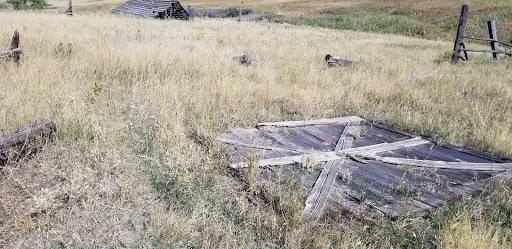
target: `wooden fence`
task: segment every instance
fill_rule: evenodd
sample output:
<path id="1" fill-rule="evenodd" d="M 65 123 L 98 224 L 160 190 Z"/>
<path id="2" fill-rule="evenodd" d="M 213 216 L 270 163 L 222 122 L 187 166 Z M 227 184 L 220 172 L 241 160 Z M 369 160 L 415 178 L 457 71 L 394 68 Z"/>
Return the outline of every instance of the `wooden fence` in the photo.
<path id="1" fill-rule="evenodd" d="M 19 32 L 16 30 L 14 33 L 9 50 L 1 52 L 0 53 L 0 59 L 5 60 L 13 60 L 14 62 L 18 62 L 23 51 L 19 46 L 19 42 L 20 38 L 19 36 Z"/>
<path id="2" fill-rule="evenodd" d="M 508 49 L 512 49 L 512 44 L 506 43 L 498 40 L 495 21 L 493 20 L 488 21 L 489 38 L 479 38 L 467 36 L 465 34 L 465 29 L 467 21 L 469 11 L 469 7 L 467 4 L 462 7 L 462 10 L 460 16 L 458 28 L 453 51 L 452 59 L 452 63 L 458 63 L 459 59 L 467 61 L 468 57 L 467 52 L 477 52 L 492 53 L 495 60 L 499 59 L 501 54 L 512 56 L 512 52 L 508 52 L 500 49 L 500 45 L 501 45 Z M 490 42 L 491 50 L 473 49 L 466 48 L 466 44 L 464 43 L 464 39 L 483 41 Z M 460 56 L 461 52 L 464 52 L 464 57 Z"/>

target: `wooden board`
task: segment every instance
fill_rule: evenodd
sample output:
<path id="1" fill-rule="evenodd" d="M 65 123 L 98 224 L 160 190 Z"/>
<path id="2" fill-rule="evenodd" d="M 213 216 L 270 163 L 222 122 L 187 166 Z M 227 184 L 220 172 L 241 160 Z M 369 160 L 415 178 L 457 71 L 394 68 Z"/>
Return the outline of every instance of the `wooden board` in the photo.
<path id="1" fill-rule="evenodd" d="M 305 219 L 312 221 L 319 220 L 336 220 L 340 214 L 355 217 L 386 215 L 394 217 L 410 213 L 423 213 L 440 206 L 453 199 L 465 195 L 474 195 L 482 192 L 482 184 L 493 179 L 511 179 L 512 160 L 452 145 L 438 143 L 407 132 L 394 129 L 356 117 L 342 117 L 342 118 L 301 121 L 291 121 L 271 123 L 259 123 L 256 129 L 232 128 L 232 133 L 220 134 L 218 141 L 230 147 L 229 153 L 235 157 L 235 162 L 230 167 L 237 168 L 248 167 L 250 158 L 257 154 L 259 159 L 252 162 L 266 169 L 283 167 L 288 170 L 282 170 L 283 177 L 288 177 L 287 172 L 294 168 L 304 176 L 303 186 L 310 191 L 303 213 Z M 305 163 L 324 167 L 319 174 L 307 173 L 301 165 Z"/>

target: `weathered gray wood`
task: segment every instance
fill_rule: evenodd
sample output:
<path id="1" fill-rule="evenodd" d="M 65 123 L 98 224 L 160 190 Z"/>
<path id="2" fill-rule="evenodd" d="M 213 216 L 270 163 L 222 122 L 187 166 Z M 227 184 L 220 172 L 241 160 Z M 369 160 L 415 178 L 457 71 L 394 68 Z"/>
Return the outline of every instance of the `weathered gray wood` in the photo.
<path id="1" fill-rule="evenodd" d="M 328 119 L 311 120 L 307 121 L 286 121 L 282 122 L 264 123 L 258 123 L 258 127 L 266 126 L 283 127 L 290 127 L 288 128 L 305 126 L 320 125 L 324 125 L 339 124 L 356 123 L 365 121 L 365 120 L 356 116 L 352 116 L 350 117 L 344 117 Z"/>
<path id="2" fill-rule="evenodd" d="M 0 137 L 0 163 L 4 163 L 13 155 L 22 153 L 26 149 L 24 145 L 41 137 L 47 137 L 53 135 L 56 129 L 55 123 L 51 122 L 46 123 L 42 123 L 27 127 L 14 133 Z"/>
<path id="3" fill-rule="evenodd" d="M 14 57 L 23 53 L 23 50 L 21 48 L 17 48 L 12 50 L 1 52 L 0 53 L 0 57 Z"/>
<path id="4" fill-rule="evenodd" d="M 491 50 L 496 51 L 500 50 L 499 49 L 498 43 L 496 42 L 498 38 L 497 39 L 496 25 L 494 20 L 492 20 L 488 21 L 489 36 L 492 41 L 490 42 L 491 48 Z M 498 60 L 499 58 L 499 53 L 494 53 L 493 51 L 493 58 L 494 60 Z"/>
<path id="5" fill-rule="evenodd" d="M 461 51 L 473 52 L 477 52 L 490 53 L 503 54 L 507 55 L 512 56 L 512 52 L 506 52 L 502 50 L 489 50 L 473 49 L 461 49 Z"/>
<path id="6" fill-rule="evenodd" d="M 336 145 L 335 150 L 335 151 L 348 149 L 351 148 L 352 143 L 354 140 L 359 134 L 362 128 L 361 126 L 357 125 L 352 125 L 348 124 L 345 128 L 340 137 Z"/>
<path id="7" fill-rule="evenodd" d="M 305 219 L 310 221 L 317 220 L 320 216 L 323 210 L 325 203 L 333 185 L 334 180 L 340 167 L 343 163 L 345 159 L 328 160 L 325 166 L 316 182 L 312 191 L 305 204 L 305 207 L 303 211 L 303 215 Z M 341 150 L 350 148 L 355 135 L 360 131 L 361 127 L 359 126 L 353 126 L 347 125 L 341 135 L 335 147 L 336 150 Z"/>
<path id="8" fill-rule="evenodd" d="M 311 193 L 307 199 L 305 205 L 305 207 L 303 211 L 303 215 L 305 219 L 310 221 L 315 220 L 319 217 L 322 211 L 325 204 L 326 199 L 329 193 L 337 173 L 339 167 L 343 162 L 343 160 L 331 160 L 326 163 L 320 175 L 314 185 Z"/>
<path id="9" fill-rule="evenodd" d="M 507 46 L 508 47 L 512 47 L 512 44 L 511 44 L 504 42 L 500 41 L 496 39 L 479 38 L 475 37 L 464 36 L 464 38 L 468 39 L 477 40 L 483 41 L 496 42 L 501 45 Z"/>
<path id="10" fill-rule="evenodd" d="M 0 52 L 0 59 L 4 59 L 11 60 L 11 58 L 14 62 L 18 62 L 23 51 L 20 47 L 19 49 L 19 43 L 20 39 L 19 32 L 15 30 L 11 43 L 10 47 L 8 51 Z"/>
<path id="11" fill-rule="evenodd" d="M 237 54 L 233 57 L 233 61 L 234 60 L 243 65 L 257 65 L 258 63 L 258 61 L 251 59 L 248 58 L 246 54 L 242 53 L 238 54 Z"/>
<path id="12" fill-rule="evenodd" d="M 340 159 L 346 156 L 344 154 L 351 154 L 354 156 L 371 156 L 383 152 L 404 148 L 415 146 L 427 143 L 429 142 L 418 137 L 417 137 L 410 139 L 393 143 L 386 143 L 361 147 L 340 150 L 336 152 L 332 152 L 312 153 L 304 155 L 262 160 L 258 163 L 260 167 L 286 165 L 291 164 L 300 163 L 307 157 L 312 160 L 320 162 L 325 161 Z M 243 168 L 248 167 L 248 163 L 237 163 L 230 166 L 233 168 Z"/>
<path id="13" fill-rule="evenodd" d="M 278 146 L 271 146 L 255 144 L 250 144 L 242 142 L 238 140 L 223 137 L 219 137 L 216 139 L 220 142 L 228 144 L 240 146 L 244 147 L 261 149 L 268 150 L 281 151 L 288 152 L 309 153 L 314 153 L 319 151 L 297 148 L 293 148 Z"/>
<path id="14" fill-rule="evenodd" d="M 333 56 L 329 54 L 327 55 L 326 55 L 325 59 L 328 64 L 328 66 L 334 67 L 335 66 L 345 66 L 359 61 L 359 59 L 356 59 L 338 56 Z"/>
<path id="15" fill-rule="evenodd" d="M 341 156 L 345 153 L 349 153 L 358 156 L 368 156 L 375 155 L 379 153 L 416 146 L 429 143 L 430 142 L 419 137 L 409 139 L 392 143 L 384 143 L 373 145 L 342 150 L 338 151 Z"/>
<path id="16" fill-rule="evenodd" d="M 412 166 L 429 168 L 446 169 L 467 170 L 478 171 L 505 171 L 512 168 L 512 163 L 481 163 L 459 162 L 450 162 L 440 161 L 422 160 L 410 159 L 389 157 L 371 156 L 365 156 L 365 158 L 391 164 L 398 165 L 405 165 Z"/>
<path id="17" fill-rule="evenodd" d="M 466 3 L 462 8 L 459 21 L 456 38 L 455 41 L 452 58 L 452 63 L 457 63 L 460 55 L 460 49 L 462 42 L 463 44 L 463 39 L 465 31 L 465 28 L 467 20 L 469 9 L 469 7 Z"/>
<path id="18" fill-rule="evenodd" d="M 322 217 L 328 219 L 341 215 L 350 215 L 366 208 L 393 216 L 398 216 L 408 213 L 421 213 L 442 205 L 449 200 L 465 195 L 474 195 L 480 193 L 483 188 L 482 182 L 487 179 L 499 179 L 492 176 L 498 175 L 505 179 L 512 178 L 512 167 L 512 160 L 449 145 L 440 145 L 412 134 L 394 130 L 365 121 L 355 123 L 362 128 L 360 134 L 348 131 L 355 128 L 350 122 L 323 125 L 295 123 L 278 122 L 276 126 L 270 125 L 259 126 L 257 130 L 234 129 L 232 134 L 219 136 L 251 145 L 270 147 L 253 148 L 236 145 L 236 149 L 242 155 L 253 159 L 252 163 L 261 166 L 291 165 L 286 167 L 287 171 L 279 171 L 280 177 L 291 177 L 300 173 L 304 189 L 312 189 L 303 212 L 305 219 L 312 220 Z M 320 176 L 309 173 L 292 165 L 314 162 L 325 162 L 325 166 Z M 290 151 L 297 149 L 317 148 L 337 150 L 317 153 Z M 236 164 L 232 167 L 247 167 L 247 161 Z M 351 141 L 354 148 L 338 147 Z M 269 167 L 262 172 L 270 170 L 276 172 L 277 167 Z M 347 199 L 351 200 L 349 209 L 344 203 Z M 338 189 L 332 186 L 343 186 Z M 307 175 L 307 181 L 302 178 Z M 333 145 L 334 140 L 337 146 Z"/>

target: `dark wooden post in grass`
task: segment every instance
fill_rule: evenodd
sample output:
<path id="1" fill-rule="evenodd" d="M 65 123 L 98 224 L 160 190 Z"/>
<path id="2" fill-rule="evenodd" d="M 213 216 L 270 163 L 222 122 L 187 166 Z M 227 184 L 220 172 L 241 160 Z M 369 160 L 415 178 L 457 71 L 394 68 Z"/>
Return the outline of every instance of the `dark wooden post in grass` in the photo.
<path id="1" fill-rule="evenodd" d="M 72 0 L 68 0 L 68 5 L 69 5 L 68 9 L 63 13 L 69 16 L 73 16 L 72 4 Z"/>
<path id="2" fill-rule="evenodd" d="M 20 39 L 19 32 L 16 30 L 14 33 L 9 50 L 8 51 L 0 52 L 0 59 L 3 60 L 10 61 L 8 60 L 13 60 L 14 62 L 18 62 L 20 58 L 20 56 L 23 52 L 21 48 L 19 48 L 19 43 Z"/>
<path id="3" fill-rule="evenodd" d="M 52 122 L 48 122 L 46 123 L 42 123 L 27 127 L 16 132 L 5 136 L 0 136 L 0 165 L 5 163 L 10 159 L 17 158 L 20 154 L 25 153 L 30 153 L 37 149 L 37 143 L 38 139 L 45 138 L 51 138 L 54 134 L 56 130 L 56 125 Z"/>
<path id="4" fill-rule="evenodd" d="M 465 29 L 466 24 L 469 10 L 469 7 L 466 3 L 462 8 L 460 16 L 459 23 L 457 31 L 457 35 L 455 41 L 452 58 L 452 63 L 457 63 L 459 58 L 461 48 L 461 44 L 463 44 L 463 41 Z"/>
<path id="5" fill-rule="evenodd" d="M 498 41 L 496 29 L 496 25 L 494 20 L 490 20 L 491 21 L 488 21 L 489 36 L 490 40 L 491 48 L 492 51 L 498 51 L 499 49 L 498 45 Z M 499 58 L 499 53 L 497 53 L 493 52 L 493 58 L 494 60 L 498 60 Z"/>

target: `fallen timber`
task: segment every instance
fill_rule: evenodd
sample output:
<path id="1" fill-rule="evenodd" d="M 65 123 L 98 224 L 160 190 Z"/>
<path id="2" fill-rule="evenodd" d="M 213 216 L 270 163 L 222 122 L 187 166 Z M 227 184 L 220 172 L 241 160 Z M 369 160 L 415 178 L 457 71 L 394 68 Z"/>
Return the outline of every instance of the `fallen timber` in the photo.
<path id="1" fill-rule="evenodd" d="M 260 180 L 277 184 L 290 177 L 299 177 L 305 189 L 311 193 L 305 201 L 303 216 L 308 221 L 326 221 L 338 219 L 340 215 L 364 218 L 385 215 L 395 217 L 411 213 L 424 213 L 442 205 L 448 201 L 466 195 L 475 195 L 481 192 L 484 183 L 495 180 L 512 178 L 512 160 L 456 146 L 436 142 L 357 117 L 342 117 L 342 118 L 301 121 L 290 121 L 271 123 L 261 123 L 251 129 L 233 128 L 232 133 L 220 134 L 218 140 L 235 161 L 229 166 L 244 173 L 251 167 L 260 167 Z M 321 169 L 321 171 L 307 170 L 311 167 Z"/>
<path id="2" fill-rule="evenodd" d="M 52 137 L 56 131 L 56 127 L 55 123 L 51 122 L 46 122 L 33 125 L 22 129 L 16 132 L 0 137 L 0 164 L 5 164 L 9 160 L 15 158 L 24 153 L 29 153 L 32 151 L 27 151 L 28 149 L 32 150 L 37 148 L 33 148 L 34 144 L 37 147 L 37 141 L 41 139 L 47 139 Z"/>
<path id="3" fill-rule="evenodd" d="M 0 53 L 0 59 L 7 60 L 11 60 L 15 62 L 18 62 L 23 51 L 19 46 L 19 42 L 20 38 L 19 36 L 19 32 L 16 30 L 14 33 L 9 50 L 1 52 Z"/>

